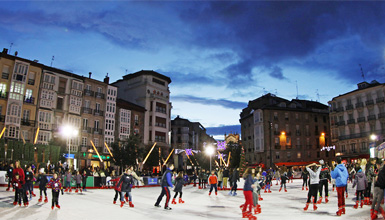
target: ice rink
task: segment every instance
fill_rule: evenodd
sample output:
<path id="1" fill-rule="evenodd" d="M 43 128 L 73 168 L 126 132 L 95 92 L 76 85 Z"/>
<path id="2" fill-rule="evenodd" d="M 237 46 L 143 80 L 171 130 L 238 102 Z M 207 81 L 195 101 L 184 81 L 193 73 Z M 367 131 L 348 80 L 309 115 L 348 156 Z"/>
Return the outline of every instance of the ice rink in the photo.
<path id="1" fill-rule="evenodd" d="M 92 189 L 82 193 L 77 194 L 73 192 L 60 195 L 59 202 L 61 209 L 57 209 L 51 210 L 51 190 L 48 189 L 49 203 L 38 203 L 38 197 L 34 197 L 30 202 L 28 207 L 12 206 L 14 192 L 6 192 L 6 187 L 0 187 L 0 220 L 7 220 L 23 219 L 34 220 L 52 220 L 57 219 L 70 220 L 75 219 L 79 220 L 96 219 L 150 219 L 185 220 L 192 219 L 196 220 L 203 219 L 241 219 L 241 212 L 239 206 L 244 202 L 243 191 L 238 191 L 238 196 L 229 196 L 227 191 L 219 191 L 216 197 L 214 193 L 208 197 L 208 189 L 200 190 L 191 185 L 183 188 L 183 196 L 184 204 L 172 205 L 170 200 L 171 211 L 164 210 L 165 196 L 161 203 L 161 209 L 153 206 L 161 190 L 161 187 L 154 187 L 136 188 L 132 190 L 134 208 L 130 208 L 127 204 L 121 209 L 118 204 L 113 205 L 114 189 Z M 306 202 L 307 192 L 301 190 L 302 180 L 294 180 L 294 183 L 287 184 L 287 188 L 288 192 L 278 192 L 279 186 L 273 185 L 271 194 L 266 193 L 262 193 L 263 201 L 259 201 L 262 207 L 262 213 L 257 215 L 258 219 L 274 220 L 291 219 L 295 220 L 336 219 L 370 219 L 369 215 L 370 209 L 369 205 L 358 209 L 352 208 L 355 203 L 353 199 L 355 190 L 351 188 L 353 184 L 349 184 L 349 197 L 346 201 L 346 214 L 340 217 L 336 216 L 337 206 L 337 193 L 331 189 L 331 185 L 329 185 L 329 204 L 318 204 L 318 211 L 313 211 L 313 206 L 309 206 L 309 211 L 303 211 Z M 39 190 L 35 188 L 35 192 L 38 196 Z"/>

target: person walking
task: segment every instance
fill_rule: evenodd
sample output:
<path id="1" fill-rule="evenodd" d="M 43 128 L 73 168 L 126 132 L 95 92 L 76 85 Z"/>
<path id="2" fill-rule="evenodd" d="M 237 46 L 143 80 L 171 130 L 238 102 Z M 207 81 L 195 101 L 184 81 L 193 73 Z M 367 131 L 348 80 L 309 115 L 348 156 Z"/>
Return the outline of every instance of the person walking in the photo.
<path id="1" fill-rule="evenodd" d="M 161 180 L 161 186 L 162 190 L 154 206 L 157 207 L 161 207 L 159 204 L 164 196 L 166 195 L 166 198 L 165 205 L 164 209 L 169 210 L 173 209 L 169 207 L 170 193 L 169 187 L 173 188 L 172 179 L 172 170 L 174 169 L 174 165 L 170 163 L 168 165 L 167 163 L 167 168 L 164 173 Z"/>
<path id="2" fill-rule="evenodd" d="M 345 199 L 344 194 L 346 189 L 348 177 L 349 175 L 347 170 L 344 164 L 342 164 L 342 160 L 341 157 L 337 157 L 336 161 L 337 161 L 338 164 L 331 173 L 331 177 L 335 179 L 336 180 L 336 184 L 338 201 L 338 211 L 335 213 L 339 216 L 346 213 L 345 212 Z"/>

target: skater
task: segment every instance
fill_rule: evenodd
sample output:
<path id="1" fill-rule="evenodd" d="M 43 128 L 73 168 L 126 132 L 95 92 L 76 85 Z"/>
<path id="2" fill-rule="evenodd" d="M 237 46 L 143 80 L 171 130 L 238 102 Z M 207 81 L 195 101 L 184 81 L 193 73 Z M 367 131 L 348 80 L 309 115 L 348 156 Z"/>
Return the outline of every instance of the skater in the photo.
<path id="1" fill-rule="evenodd" d="M 120 195 L 120 200 L 121 202 L 120 207 L 123 207 L 124 203 L 125 203 L 124 198 L 125 197 L 124 194 L 129 198 L 129 205 L 130 207 L 134 207 L 133 203 L 132 202 L 131 189 L 134 182 L 133 181 L 133 176 L 131 175 L 132 171 L 128 168 L 127 168 L 117 184 L 117 186 L 118 192 L 120 188 L 121 197 Z M 115 198 L 118 196 L 115 196 L 114 200 L 115 202 Z"/>
<path id="2" fill-rule="evenodd" d="M 264 193 L 271 193 L 270 186 L 271 188 L 272 178 L 272 177 L 269 172 L 268 172 L 266 176 L 265 183 L 265 189 Z"/>
<path id="3" fill-rule="evenodd" d="M 222 189 L 223 177 L 223 169 L 221 169 L 223 168 L 219 169 L 218 174 L 218 188 L 221 189 Z"/>
<path id="4" fill-rule="evenodd" d="M 371 159 L 367 165 L 366 170 L 366 175 L 368 183 L 368 184 L 365 191 L 365 197 L 364 204 L 366 205 L 370 205 L 373 203 L 370 201 L 371 193 L 371 188 L 373 180 L 375 177 L 376 176 L 375 171 L 375 166 L 376 160 L 373 158 L 371 158 Z"/>
<path id="5" fill-rule="evenodd" d="M 284 191 L 287 192 L 286 185 L 286 181 L 289 181 L 289 179 L 286 172 L 281 176 L 281 185 L 279 191 L 280 193 L 282 189 L 282 187 L 284 187 Z"/>
<path id="6" fill-rule="evenodd" d="M 30 194 L 30 199 L 32 199 L 32 195 L 34 197 L 36 197 L 36 194 L 34 194 L 33 189 L 34 174 L 32 170 L 31 166 L 27 166 L 27 168 L 25 172 L 25 183 L 24 187 L 25 192 Z"/>
<path id="7" fill-rule="evenodd" d="M 363 207 L 364 199 L 364 192 L 368 184 L 366 177 L 366 176 L 362 171 L 360 168 L 355 176 L 354 182 L 352 188 L 354 188 L 357 184 L 356 193 L 356 204 L 353 206 L 356 210 L 358 207 L 361 199 L 361 208 Z"/>
<path id="8" fill-rule="evenodd" d="M 85 191 L 86 191 L 86 185 L 88 174 L 87 175 L 87 171 L 86 167 L 83 171 L 82 178 L 82 190 Z"/>
<path id="9" fill-rule="evenodd" d="M 209 196 L 210 196 L 213 189 L 214 187 L 215 189 L 215 195 L 217 195 L 217 187 L 218 179 L 216 175 L 215 176 L 215 171 L 213 171 L 215 170 L 211 171 L 211 176 L 209 177 L 209 181 L 210 187 Z"/>
<path id="10" fill-rule="evenodd" d="M 230 189 L 229 195 L 235 196 L 237 195 L 236 190 L 237 192 L 237 182 L 241 181 L 240 180 L 239 175 L 239 168 L 234 168 L 234 170 L 231 178 L 232 186 L 231 191 Z"/>
<path id="11" fill-rule="evenodd" d="M 280 181 L 280 173 L 279 169 L 276 169 L 274 176 L 276 180 L 276 185 L 278 185 Z"/>
<path id="12" fill-rule="evenodd" d="M 208 170 L 207 169 L 204 177 L 204 186 L 205 190 L 207 186 L 208 188 L 208 180 L 210 176 L 210 171 Z"/>
<path id="13" fill-rule="evenodd" d="M 242 218 L 247 218 L 250 220 L 256 220 L 256 217 L 252 215 L 253 201 L 253 193 L 252 195 L 254 185 L 252 184 L 254 183 L 251 173 L 252 175 L 252 170 L 249 168 L 247 168 L 243 176 L 243 178 L 245 181 L 243 190 L 245 199 L 245 202 L 242 211 Z M 247 210 L 248 208 L 248 212 Z"/>
<path id="14" fill-rule="evenodd" d="M 65 192 L 72 192 L 71 183 L 72 178 L 72 174 L 70 170 L 67 170 L 65 176 L 66 179 L 65 182 L 66 180 L 65 184 L 66 182 L 65 187 Z"/>
<path id="15" fill-rule="evenodd" d="M 371 220 L 377 219 L 378 216 L 377 215 L 380 209 L 382 215 L 385 216 L 385 213 L 382 207 L 381 206 L 381 202 L 384 197 L 385 179 L 385 171 L 384 167 L 385 161 L 383 161 L 379 172 L 374 185 L 373 201 L 372 203 L 370 212 L 371 216 Z M 380 166 L 381 161 L 379 160 L 377 164 L 377 166 Z M 361 204 L 361 209 L 362 207 L 362 202 Z"/>
<path id="16" fill-rule="evenodd" d="M 8 178 L 8 188 L 5 190 L 7 191 L 11 190 L 10 189 L 11 184 L 12 186 L 13 173 L 13 169 L 14 169 L 12 161 L 11 161 L 7 169 L 6 178 Z M 13 187 L 13 191 L 15 190 Z"/>
<path id="17" fill-rule="evenodd" d="M 226 190 L 229 177 L 229 171 L 227 167 L 226 167 L 223 172 L 223 180 L 222 189 L 225 190 Z"/>
<path id="18" fill-rule="evenodd" d="M 174 188 L 171 180 L 171 173 L 174 168 L 174 165 L 170 163 L 167 166 L 167 168 L 164 173 L 162 177 L 161 182 L 162 191 L 157 200 L 154 206 L 157 207 L 161 207 L 159 204 L 161 201 L 164 195 L 166 195 L 166 200 L 164 209 L 168 210 L 172 210 L 171 209 L 168 205 L 170 198 L 170 191 L 168 187 Z"/>
<path id="19" fill-rule="evenodd" d="M 43 191 L 45 196 L 44 202 L 47 203 L 48 201 L 47 194 L 47 190 L 46 185 L 48 184 L 48 180 L 44 172 L 44 168 L 42 168 L 39 170 L 39 174 L 36 182 L 39 182 L 40 197 L 38 201 L 38 202 L 42 202 L 42 197 Z"/>
<path id="20" fill-rule="evenodd" d="M 320 197 L 318 201 L 317 200 L 317 204 L 321 204 L 322 202 L 322 193 L 323 187 L 325 190 L 325 203 L 328 203 L 328 184 L 331 179 L 330 176 L 330 172 L 328 167 L 324 162 L 324 160 L 320 160 L 319 162 L 321 166 L 320 178 L 319 187 L 319 191 Z"/>
<path id="21" fill-rule="evenodd" d="M 258 179 L 256 175 L 253 179 L 254 184 L 253 191 L 253 204 L 255 209 L 254 210 L 254 214 L 260 214 L 261 212 L 261 205 L 260 207 L 259 202 L 261 187 L 261 183 L 259 179 Z M 255 172 L 254 168 L 252 171 Z"/>
<path id="22" fill-rule="evenodd" d="M 15 190 L 15 198 L 13 204 L 15 206 L 16 206 L 18 202 L 19 206 L 21 206 L 21 199 L 23 199 L 24 206 L 28 206 L 28 201 L 24 195 L 24 191 L 23 182 L 22 182 L 18 173 L 17 172 L 14 176 L 13 174 L 12 185 Z"/>
<path id="23" fill-rule="evenodd" d="M 177 204 L 175 200 L 179 192 L 179 203 L 184 203 L 184 201 L 182 199 L 182 189 L 184 184 L 184 180 L 182 176 L 182 175 L 183 172 L 181 170 L 178 174 L 178 175 L 175 180 L 175 186 L 174 190 L 175 194 L 173 200 L 172 199 L 172 204 Z"/>
<path id="24" fill-rule="evenodd" d="M 308 193 L 308 196 L 306 205 L 304 209 L 304 211 L 307 211 L 312 198 L 313 196 L 313 209 L 314 211 L 317 210 L 316 202 L 317 200 L 317 195 L 319 187 L 319 175 L 321 171 L 321 165 L 318 165 L 314 163 L 307 165 L 306 168 L 309 173 L 310 177 L 310 189 Z"/>
<path id="25" fill-rule="evenodd" d="M 288 177 L 288 183 L 290 183 L 290 179 L 292 184 L 293 182 L 293 176 L 294 174 L 291 167 L 290 169 L 289 167 L 287 175 Z"/>
<path id="26" fill-rule="evenodd" d="M 199 189 L 203 189 L 204 182 L 203 178 L 204 179 L 205 174 L 205 170 L 203 169 L 201 170 L 200 170 L 198 175 L 199 181 Z"/>
<path id="27" fill-rule="evenodd" d="M 336 160 L 338 164 L 332 172 L 331 170 L 331 177 L 335 179 L 336 180 L 336 184 L 338 200 L 338 211 L 335 213 L 339 216 L 346 213 L 345 212 L 345 199 L 344 194 L 346 189 L 348 177 L 349 176 L 347 170 L 345 166 L 342 162 L 341 157 L 337 157 Z"/>
<path id="28" fill-rule="evenodd" d="M 76 173 L 76 176 L 74 177 L 76 181 L 76 188 L 75 193 L 78 193 L 80 189 L 80 192 L 82 192 L 81 184 L 82 182 L 82 176 L 78 170 Z"/>
<path id="29" fill-rule="evenodd" d="M 193 175 L 191 179 L 191 180 L 193 183 L 193 187 L 196 187 L 197 171 L 195 170 L 193 173 Z"/>
<path id="30" fill-rule="evenodd" d="M 306 186 L 306 190 L 308 190 L 308 180 L 309 174 L 307 170 L 306 171 L 306 167 L 303 167 L 302 174 L 301 172 L 301 177 L 303 180 L 302 190 L 304 190 L 305 185 Z"/>
<path id="31" fill-rule="evenodd" d="M 184 186 L 186 186 L 189 182 L 189 175 L 188 177 L 187 172 L 184 172 L 183 178 L 184 182 Z"/>
<path id="32" fill-rule="evenodd" d="M 60 209 L 59 200 L 59 194 L 62 187 L 62 185 L 59 178 L 58 177 L 57 173 L 55 173 L 54 172 L 53 177 L 47 185 L 51 187 L 52 189 L 52 204 L 51 209 L 53 210 L 55 206 L 55 203 L 58 209 Z"/>

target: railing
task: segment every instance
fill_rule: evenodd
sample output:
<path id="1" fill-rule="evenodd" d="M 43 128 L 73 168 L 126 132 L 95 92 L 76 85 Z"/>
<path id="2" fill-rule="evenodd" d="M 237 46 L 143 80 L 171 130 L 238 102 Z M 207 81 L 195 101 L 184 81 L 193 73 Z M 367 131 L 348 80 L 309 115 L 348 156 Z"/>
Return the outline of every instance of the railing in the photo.
<path id="1" fill-rule="evenodd" d="M 35 83 L 35 79 L 28 79 L 28 85 L 34 85 Z"/>
<path id="2" fill-rule="evenodd" d="M 347 122 L 347 124 L 354 124 L 355 123 L 355 119 L 348 119 Z"/>
<path id="3" fill-rule="evenodd" d="M 346 110 L 352 110 L 354 108 L 353 105 L 349 104 L 351 105 L 347 105 L 346 108 Z"/>
<path id="4" fill-rule="evenodd" d="M 105 94 L 97 92 L 95 92 L 95 97 L 98 98 L 104 99 L 105 98 Z"/>
<path id="5" fill-rule="evenodd" d="M 359 122 L 365 122 L 366 120 L 365 119 L 367 118 L 363 117 L 359 117 L 357 120 L 357 122 L 361 123 Z"/>
<path id="6" fill-rule="evenodd" d="M 370 115 L 366 118 L 368 118 L 368 121 L 375 120 L 376 120 L 376 115 Z"/>
<path id="7" fill-rule="evenodd" d="M 32 120 L 21 119 L 21 125 L 28 126 L 36 127 L 35 126 L 35 122 L 36 121 Z"/>
<path id="8" fill-rule="evenodd" d="M 58 88 L 58 93 L 63 94 L 65 94 L 65 88 L 61 87 Z"/>
<path id="9" fill-rule="evenodd" d="M 364 106 L 363 102 L 359 102 L 355 104 L 356 109 L 357 108 L 360 108 Z"/>
<path id="10" fill-rule="evenodd" d="M 97 116 L 102 116 L 104 113 L 105 112 L 97 109 L 92 110 L 94 111 L 94 115 Z"/>
<path id="11" fill-rule="evenodd" d="M 157 123 L 156 121 L 155 126 L 160 127 L 166 128 L 166 124 L 162 123 Z"/>
<path id="12" fill-rule="evenodd" d="M 366 106 L 373 105 L 374 103 L 374 101 L 372 100 L 368 100 L 365 102 Z"/>
<path id="13" fill-rule="evenodd" d="M 82 132 L 87 133 L 91 133 L 91 128 L 89 127 L 82 127 Z"/>
<path id="14" fill-rule="evenodd" d="M 384 97 L 378 97 L 376 100 L 376 102 L 377 104 L 381 102 L 384 102 Z"/>
<path id="15" fill-rule="evenodd" d="M 2 79 L 8 79 L 9 77 L 9 73 L 7 73 L 3 72 L 2 75 Z"/>
<path id="16" fill-rule="evenodd" d="M 344 111 L 344 108 L 343 107 L 339 107 L 335 110 L 338 112 Z"/>
<path id="17" fill-rule="evenodd" d="M 27 103 L 34 104 L 34 102 L 35 98 L 33 97 L 32 96 L 27 98 L 28 97 L 24 96 L 24 103 Z"/>
<path id="18" fill-rule="evenodd" d="M 341 121 L 337 122 L 337 125 L 340 126 L 345 125 L 345 121 Z"/>
<path id="19" fill-rule="evenodd" d="M 8 92 L 0 92 L 0 98 L 5 99 L 9 98 L 8 97 Z"/>
<path id="20" fill-rule="evenodd" d="M 94 134 L 102 134 L 102 129 L 97 128 L 93 128 L 92 130 Z"/>
<path id="21" fill-rule="evenodd" d="M 281 145 L 277 144 L 275 144 L 274 149 L 281 149 Z"/>
<path id="22" fill-rule="evenodd" d="M 84 95 L 89 96 L 94 96 L 94 91 L 85 89 L 84 91 Z"/>
<path id="23" fill-rule="evenodd" d="M 82 107 L 82 113 L 92 114 L 92 109 L 87 107 Z"/>

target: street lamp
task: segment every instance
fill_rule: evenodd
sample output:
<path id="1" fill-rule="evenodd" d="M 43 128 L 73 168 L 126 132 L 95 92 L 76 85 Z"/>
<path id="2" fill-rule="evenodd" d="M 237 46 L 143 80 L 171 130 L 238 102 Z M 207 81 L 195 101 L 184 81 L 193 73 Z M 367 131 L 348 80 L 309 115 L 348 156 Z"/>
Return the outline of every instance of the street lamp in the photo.
<path id="1" fill-rule="evenodd" d="M 212 169 L 211 164 L 211 158 L 214 153 L 215 149 L 211 146 L 208 146 L 205 151 L 207 155 L 208 154 L 210 157 L 210 173 Z"/>
<path id="2" fill-rule="evenodd" d="M 375 156 L 375 144 L 377 140 L 377 135 L 373 134 L 371 135 L 370 136 L 371 141 L 372 139 L 372 143 L 371 143 L 369 148 L 370 152 L 370 158 L 374 158 Z"/>
<path id="3" fill-rule="evenodd" d="M 68 153 L 67 157 L 68 161 L 68 167 L 70 167 L 70 139 L 78 136 L 78 130 L 74 127 L 70 125 L 66 125 L 62 127 L 62 131 L 61 132 L 64 137 L 66 137 L 66 140 L 68 144 Z"/>

